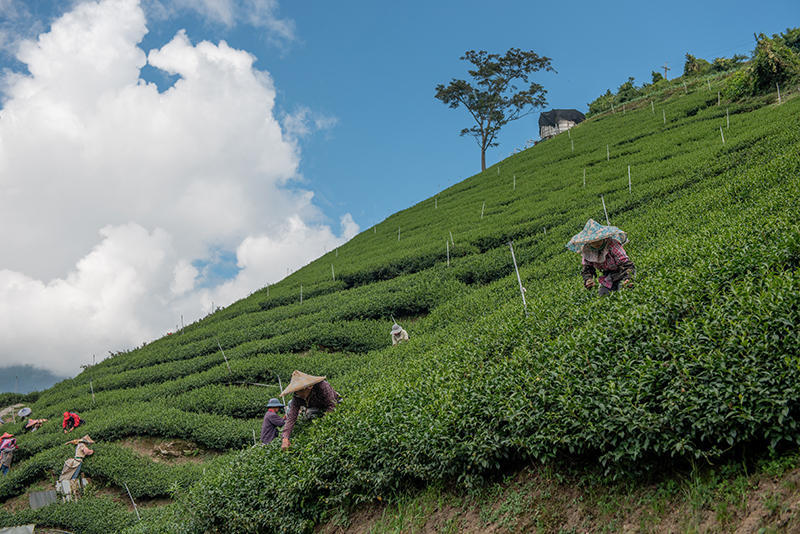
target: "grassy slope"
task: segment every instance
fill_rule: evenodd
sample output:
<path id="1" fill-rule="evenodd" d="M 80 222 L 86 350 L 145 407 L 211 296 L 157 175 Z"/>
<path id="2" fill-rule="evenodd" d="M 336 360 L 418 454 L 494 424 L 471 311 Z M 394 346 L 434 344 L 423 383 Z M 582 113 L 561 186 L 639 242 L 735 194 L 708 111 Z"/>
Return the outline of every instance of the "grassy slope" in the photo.
<path id="1" fill-rule="evenodd" d="M 761 108 L 757 103 L 716 106 L 717 97 L 700 82 L 687 94 L 666 92 L 634 109 L 598 118 L 511 158 L 413 207 L 396 214 L 282 281 L 148 346 L 109 359 L 42 393 L 33 407 L 35 415 L 56 420 L 65 409 L 81 412 L 99 445 L 85 472 L 112 485 L 128 484 L 135 499 L 177 495 L 180 504 L 149 512 L 130 531 L 221 530 L 232 532 L 275 529 L 298 532 L 331 513 L 422 485 L 444 484 L 473 491 L 496 474 L 520 465 L 576 458 L 614 478 L 654 471 L 665 462 L 724 456 L 725 448 L 775 446 L 798 440 L 798 257 L 797 238 L 800 99 Z M 286 383 L 294 368 L 326 376 L 347 399 L 335 415 L 296 430 L 292 453 L 249 447 L 272 390 L 229 383 Z M 639 269 L 637 290 L 599 302 L 580 288 L 579 259 L 563 245 L 590 218 L 605 221 L 601 194 L 613 224 L 623 227 L 633 239 L 627 249 Z M 21 450 L 11 475 L 0 481 L 0 499 L 16 496 L 48 470 L 57 472 L 70 451 L 56 425 L 20 439 Z M 34 520 L 83 532 L 112 532 L 134 523 L 130 514 L 101 499 L 0 519 L 1 523 Z M 188 438 L 207 448 L 231 451 L 205 467 L 156 465 L 117 445 L 119 439 L 138 435 Z M 387 348 L 390 316 L 402 321 L 413 338 L 406 347 Z M 508 244 L 511 239 L 527 294 L 528 318 L 524 315 Z M 230 361 L 230 371 L 221 357 L 218 342 Z"/>

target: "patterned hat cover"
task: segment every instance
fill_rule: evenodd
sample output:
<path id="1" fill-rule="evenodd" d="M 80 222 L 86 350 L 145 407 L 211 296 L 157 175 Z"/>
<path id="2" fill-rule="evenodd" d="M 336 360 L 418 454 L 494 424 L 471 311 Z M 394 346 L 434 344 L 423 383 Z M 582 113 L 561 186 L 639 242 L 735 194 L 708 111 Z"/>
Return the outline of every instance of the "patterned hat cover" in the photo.
<path id="1" fill-rule="evenodd" d="M 623 245 L 628 242 L 627 233 L 614 226 L 604 226 L 591 219 L 589 219 L 581 232 L 577 234 L 566 244 L 566 248 L 574 252 L 580 253 L 583 245 L 595 241 L 611 237 Z"/>
<path id="2" fill-rule="evenodd" d="M 67 443 L 75 445 L 79 444 L 77 443 L 92 444 L 96 442 L 90 438 L 89 435 L 85 435 L 84 437 L 77 439 L 72 440 L 67 442 Z"/>
<path id="3" fill-rule="evenodd" d="M 293 371 L 291 381 L 281 394 L 281 396 L 287 395 L 314 385 L 325 380 L 327 378 L 323 376 L 322 377 L 309 375 L 297 370 Z"/>

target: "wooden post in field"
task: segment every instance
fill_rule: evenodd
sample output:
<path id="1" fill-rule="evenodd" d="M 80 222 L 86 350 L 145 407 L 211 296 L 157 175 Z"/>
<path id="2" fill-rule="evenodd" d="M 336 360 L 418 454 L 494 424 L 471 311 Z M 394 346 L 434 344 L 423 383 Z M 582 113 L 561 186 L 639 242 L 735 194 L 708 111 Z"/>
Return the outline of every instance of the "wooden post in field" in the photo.
<path id="1" fill-rule="evenodd" d="M 781 98 L 780 93 L 779 84 L 776 83 L 777 90 L 777 94 L 779 106 L 781 103 Z"/>
<path id="2" fill-rule="evenodd" d="M 303 287 L 301 283 L 300 290 L 300 302 L 302 305 L 303 299 Z"/>
<path id="3" fill-rule="evenodd" d="M 481 219 L 482 219 L 484 215 L 485 201 L 484 201 L 482 206 L 481 215 Z"/>
<path id="4" fill-rule="evenodd" d="M 663 121 L 663 122 L 666 126 L 665 110 L 663 109 L 662 109 Z"/>
<path id="5" fill-rule="evenodd" d="M 610 159 L 610 153 L 609 146 L 607 143 L 607 161 L 611 160 Z"/>
<path id="6" fill-rule="evenodd" d="M 722 127 L 720 125 L 720 132 L 722 140 L 723 146 L 725 143 L 724 136 Z"/>
<path id="7" fill-rule="evenodd" d="M 604 204 L 604 199 L 603 195 L 601 195 L 601 199 L 605 215 L 607 221 L 607 225 L 610 225 L 605 203 Z"/>
<path id="8" fill-rule="evenodd" d="M 448 240 L 446 240 L 447 259 L 447 265 L 449 268 L 450 264 L 449 249 L 449 244 L 450 244 Z"/>
<path id="9" fill-rule="evenodd" d="M 583 187 L 585 187 L 586 177 L 586 171 L 584 166 L 583 173 Z"/>
<path id="10" fill-rule="evenodd" d="M 655 114 L 654 109 L 654 102 L 655 101 L 651 100 L 651 108 L 652 114 Z"/>
<path id="11" fill-rule="evenodd" d="M 515 174 L 514 172 L 513 179 L 513 185 L 512 190 L 515 190 L 516 186 L 516 179 Z"/>
<path id="12" fill-rule="evenodd" d="M 525 290 L 521 282 L 521 278 L 519 272 L 513 249 L 513 243 L 509 240 L 509 245 L 511 250 L 512 258 L 517 276 L 519 284 L 521 294 L 524 308 L 525 316 L 528 317 L 527 306 L 525 296 Z"/>
<path id="13" fill-rule="evenodd" d="M 438 209 L 438 197 L 435 197 L 435 209 Z"/>
<path id="14" fill-rule="evenodd" d="M 574 153 L 574 140 L 571 140 L 571 148 Z"/>
<path id="15" fill-rule="evenodd" d="M 334 266 L 335 265 L 331 264 L 332 274 L 333 281 L 335 282 L 335 277 Z"/>

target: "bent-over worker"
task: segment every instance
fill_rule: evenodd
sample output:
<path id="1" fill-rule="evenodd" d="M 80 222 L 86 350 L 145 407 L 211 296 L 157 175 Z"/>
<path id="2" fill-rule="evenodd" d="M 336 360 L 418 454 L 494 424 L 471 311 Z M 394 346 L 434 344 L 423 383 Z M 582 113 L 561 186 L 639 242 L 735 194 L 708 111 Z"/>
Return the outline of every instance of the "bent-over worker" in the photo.
<path id="1" fill-rule="evenodd" d="M 74 412 L 64 412 L 64 416 L 62 424 L 65 433 L 70 432 L 82 424 L 87 423 Z"/>
<path id="2" fill-rule="evenodd" d="M 282 448 L 287 449 L 290 445 L 289 438 L 296 423 L 301 407 L 306 408 L 306 418 L 311 419 L 322 416 L 326 413 L 333 411 L 338 403 L 337 394 L 329 383 L 322 377 L 309 375 L 296 370 L 292 374 L 292 378 L 288 386 L 280 395 L 283 396 L 292 393 L 292 398 L 282 433 Z"/>
<path id="3" fill-rule="evenodd" d="M 598 295 L 605 296 L 620 289 L 633 287 L 633 280 L 636 270 L 634 265 L 627 255 L 622 246 L 628 242 L 627 234 L 615 226 L 603 226 L 590 218 L 582 231 L 574 236 L 566 246 L 570 250 L 581 253 L 582 259 L 582 276 L 585 288 L 590 289 L 595 286 L 595 277 L 597 269 L 602 273 L 598 280 L 599 286 Z"/>
<path id="4" fill-rule="evenodd" d="M 83 461 L 85 457 L 91 455 L 95 452 L 86 445 L 95 443 L 87 434 L 84 437 L 66 442 L 76 446 L 74 457 L 67 460 L 63 466 L 59 481 L 68 480 L 74 480 L 79 478 Z"/>
<path id="5" fill-rule="evenodd" d="M 400 343 L 407 342 L 409 339 L 408 333 L 399 325 L 396 322 L 391 329 L 391 333 L 392 345 L 395 346 Z"/>

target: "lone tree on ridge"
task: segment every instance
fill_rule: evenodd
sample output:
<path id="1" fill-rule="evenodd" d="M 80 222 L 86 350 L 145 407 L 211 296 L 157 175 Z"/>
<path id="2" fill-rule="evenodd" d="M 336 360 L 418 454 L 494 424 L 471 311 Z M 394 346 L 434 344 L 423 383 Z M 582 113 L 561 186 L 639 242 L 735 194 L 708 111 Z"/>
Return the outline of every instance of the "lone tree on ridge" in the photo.
<path id="1" fill-rule="evenodd" d="M 529 75 L 542 69 L 555 72 L 550 65 L 551 58 L 540 57 L 532 51 L 524 52 L 517 48 L 510 48 L 503 57 L 483 51 L 477 52 L 471 50 L 459 59 L 470 61 L 477 69 L 467 71 L 474 81 L 474 86 L 466 81 L 454 79 L 446 86 L 442 84 L 437 85 L 435 97 L 454 109 L 462 105 L 468 110 L 477 124 L 461 131 L 460 136 L 468 135 L 473 136 L 481 149 L 481 171 L 486 169 L 486 150 L 499 144 L 495 141 L 500 130 L 505 124 L 529 114 L 536 109 L 546 106 L 545 89 L 540 85 L 532 82 L 527 89 L 518 91 L 514 83 L 518 79 L 527 84 Z"/>

